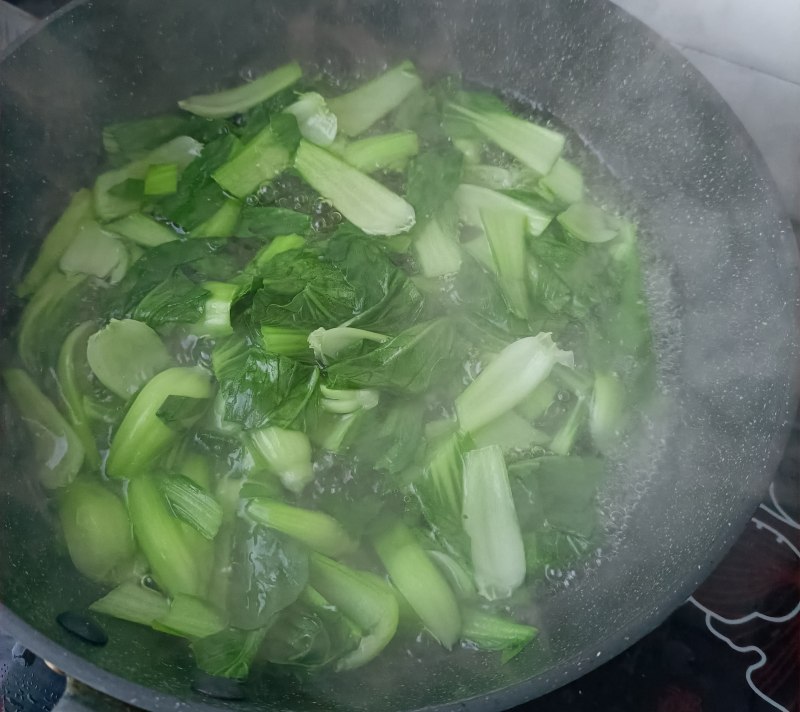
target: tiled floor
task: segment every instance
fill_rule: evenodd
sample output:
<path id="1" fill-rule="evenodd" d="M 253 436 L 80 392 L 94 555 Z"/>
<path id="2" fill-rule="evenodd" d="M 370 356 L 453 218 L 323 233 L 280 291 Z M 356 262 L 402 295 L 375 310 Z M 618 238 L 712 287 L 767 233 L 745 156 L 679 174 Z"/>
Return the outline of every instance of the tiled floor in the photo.
<path id="1" fill-rule="evenodd" d="M 719 91 L 738 115 L 759 146 L 781 190 L 787 208 L 796 220 L 800 220 L 800 0 L 765 0 L 761 3 L 750 0 L 614 0 L 617 4 L 633 14 L 676 45 Z"/>

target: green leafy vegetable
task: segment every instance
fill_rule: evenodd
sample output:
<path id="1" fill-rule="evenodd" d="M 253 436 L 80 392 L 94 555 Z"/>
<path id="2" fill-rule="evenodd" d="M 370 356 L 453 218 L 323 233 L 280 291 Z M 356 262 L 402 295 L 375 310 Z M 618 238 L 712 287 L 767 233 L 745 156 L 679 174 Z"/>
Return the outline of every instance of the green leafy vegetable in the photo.
<path id="1" fill-rule="evenodd" d="M 338 118 L 339 129 L 348 136 L 355 136 L 363 132 L 395 108 L 413 91 L 421 85 L 421 81 L 412 63 L 405 61 L 376 78 L 345 94 L 329 100 L 328 105 Z"/>
<path id="2" fill-rule="evenodd" d="M 84 449 L 81 441 L 53 404 L 39 389 L 31 378 L 22 369 L 7 369 L 2 372 L 5 385 L 33 440 L 34 455 L 37 462 L 39 478 L 45 488 L 52 489 L 66 486 L 74 480 L 81 468 L 84 458 Z"/>
<path id="3" fill-rule="evenodd" d="M 373 574 L 353 569 L 319 554 L 313 554 L 311 558 L 310 579 L 313 586 L 329 601 L 360 628 L 362 635 L 356 649 L 341 657 L 335 666 L 340 670 L 348 670 L 362 666 L 378 655 L 392 639 L 397 629 L 399 609 L 395 596 L 385 583 Z"/>
<path id="4" fill-rule="evenodd" d="M 106 466 L 107 475 L 115 477 L 138 478 L 175 440 L 179 434 L 163 422 L 156 414 L 169 396 L 180 396 L 197 399 L 206 399 L 212 395 L 209 376 L 199 368 L 183 368 L 177 367 L 163 370 L 146 383 L 131 405 L 113 437 Z"/>
<path id="5" fill-rule="evenodd" d="M 254 456 L 279 477 L 284 486 L 291 491 L 297 493 L 301 492 L 313 478 L 313 473 L 310 444 L 307 436 L 304 432 L 287 430 L 275 426 L 251 431 L 250 440 Z"/>
<path id="6" fill-rule="evenodd" d="M 196 95 L 178 102 L 180 108 L 200 116 L 214 118 L 224 118 L 244 111 L 266 100 L 295 83 L 302 77 L 302 70 L 296 62 L 290 62 L 257 78 L 246 84 L 212 94 Z"/>
<path id="7" fill-rule="evenodd" d="M 288 537 L 262 526 L 241 520 L 237 525 L 233 549 L 231 582 L 228 599 L 231 626 L 247 630 L 255 630 L 268 624 L 274 615 L 294 602 L 308 582 L 309 564 L 308 555 L 303 547 Z"/>
<path id="8" fill-rule="evenodd" d="M 455 405 L 461 427 L 468 432 L 474 432 L 517 405 L 546 379 L 555 364 L 560 363 L 571 366 L 573 362 L 572 353 L 559 350 L 549 334 L 540 334 L 535 337 L 528 337 L 514 342 L 504 349 L 456 400 Z"/>
<path id="9" fill-rule="evenodd" d="M 461 628 L 461 619 L 457 602 L 445 579 L 416 540 L 411 531 L 400 522 L 394 522 L 375 537 L 374 546 L 392 581 L 436 639 L 449 649 L 458 639 Z"/>
<path id="10" fill-rule="evenodd" d="M 361 171 L 369 173 L 379 170 L 403 170 L 409 158 L 419 153 L 419 143 L 417 135 L 411 130 L 374 136 L 351 142 L 345 146 L 342 156 L 349 164 Z"/>
<path id="11" fill-rule="evenodd" d="M 332 558 L 340 558 L 356 549 L 356 544 L 336 520 L 323 512 L 304 509 L 287 505 L 279 501 L 262 498 L 255 498 L 248 503 L 246 509 L 247 515 L 257 523 L 290 536 L 313 550 Z"/>
<path id="12" fill-rule="evenodd" d="M 137 583 L 124 582 L 93 603 L 88 607 L 94 612 L 120 619 L 149 626 L 155 621 L 168 613 L 170 607 L 167 599 L 158 592 Z"/>
<path id="13" fill-rule="evenodd" d="M 344 216 L 368 235 L 393 235 L 411 230 L 415 222 L 414 208 L 402 198 L 368 176 L 332 154 L 302 139 L 295 155 L 295 167 L 305 180 L 316 190 L 331 201 Z"/>
<path id="14" fill-rule="evenodd" d="M 635 225 L 624 218 L 635 206 L 590 201 L 615 192 L 588 180 L 605 170 L 577 146 L 580 166 L 565 159 L 565 134 L 548 119 L 517 116 L 495 93 L 466 90 L 458 76 L 424 82 L 408 61 L 361 85 L 325 71 L 305 80 L 294 61 L 234 89 L 184 100 L 174 114 L 115 122 L 102 132 L 108 163 L 89 188 L 75 194 L 16 291 L 25 302 L 2 376 L 32 441 L 20 440 L 45 490 L 40 506 L 59 512 L 60 530 L 78 572 L 101 585 L 117 585 L 90 609 L 185 639 L 200 671 L 243 681 L 257 664 L 295 676 L 351 670 L 369 663 L 390 645 L 402 620 L 402 640 L 384 653 L 429 660 L 430 637 L 447 649 L 459 644 L 501 665 L 537 638 L 527 614 L 540 603 L 542 579 L 555 569 L 578 569 L 605 548 L 605 478 L 615 476 L 618 445 L 655 390 L 656 370 Z"/>
<path id="15" fill-rule="evenodd" d="M 489 600 L 508 598 L 524 581 L 526 570 L 525 552 L 502 451 L 497 445 L 468 452 L 465 457 L 464 470 L 464 503 L 463 507 L 464 527 L 470 541 L 472 563 L 478 592 Z"/>
<path id="16" fill-rule="evenodd" d="M 177 191 L 178 177 L 178 165 L 173 163 L 151 165 L 148 169 L 144 179 L 143 191 L 145 196 L 170 194 Z"/>
<path id="17" fill-rule="evenodd" d="M 336 115 L 329 109 L 324 98 L 316 92 L 309 92 L 300 95 L 297 100 L 283 111 L 295 115 L 301 135 L 309 141 L 323 147 L 332 144 L 336 137 L 338 123 Z"/>
<path id="18" fill-rule="evenodd" d="M 327 383 L 334 388 L 368 388 L 389 389 L 400 392 L 417 393 L 425 392 L 437 376 L 451 364 L 452 349 L 455 338 L 454 325 L 449 320 L 441 319 L 412 327 L 366 353 L 349 359 L 338 360 L 327 369 Z"/>
<path id="19" fill-rule="evenodd" d="M 537 636 L 538 630 L 532 626 L 517 623 L 507 618 L 486 613 L 478 609 L 473 608 L 462 611 L 463 623 L 462 638 L 476 646 L 481 650 L 502 651 L 502 663 L 507 662 L 513 658 Z"/>
<path id="20" fill-rule="evenodd" d="M 524 164 L 541 175 L 549 173 L 562 153 L 565 143 L 564 135 L 550 129 L 514 116 L 506 112 L 479 110 L 474 110 L 451 103 L 447 108 L 468 121 L 482 134 L 500 148 L 514 156 Z"/>
<path id="21" fill-rule="evenodd" d="M 237 197 L 242 198 L 253 192 L 261 184 L 272 179 L 290 165 L 292 154 L 296 148 L 299 137 L 296 119 L 289 115 L 278 115 L 237 154 L 213 172 L 213 178 L 225 191 Z"/>
<path id="22" fill-rule="evenodd" d="M 94 435 L 90 426 L 84 403 L 83 387 L 88 375 L 87 346 L 88 339 L 95 330 L 95 324 L 90 320 L 76 327 L 64 340 L 59 355 L 56 374 L 59 388 L 66 410 L 67 417 L 75 433 L 83 445 L 86 465 L 92 469 L 98 470 L 100 466 L 100 457 Z"/>
<path id="23" fill-rule="evenodd" d="M 148 561 L 153 576 L 163 590 L 173 597 L 178 594 L 201 595 L 204 584 L 202 571 L 201 552 L 194 548 L 191 540 L 183 529 L 180 522 L 172 513 L 163 495 L 158 481 L 153 477 L 138 472 L 138 476 L 130 481 L 127 490 L 127 500 L 129 513 L 137 543 Z"/>
<path id="24" fill-rule="evenodd" d="M 131 319 L 119 320 L 112 319 L 107 326 L 88 337 L 86 349 L 87 361 L 94 374 L 103 385 L 116 395 L 125 400 L 137 393 L 141 387 L 157 374 L 173 365 L 173 360 L 160 338 L 152 329 L 142 322 Z"/>
<path id="25" fill-rule="evenodd" d="M 50 230 L 46 236 L 40 248 L 35 261 L 22 281 L 16 288 L 17 296 L 25 297 L 35 292 L 56 266 L 64 253 L 76 237 L 82 225 L 92 219 L 93 215 L 92 193 L 88 190 L 83 189 L 74 194 L 64 212 Z"/>
<path id="26" fill-rule="evenodd" d="M 210 494 L 187 477 L 179 475 L 164 478 L 161 483 L 165 497 L 175 515 L 194 528 L 207 539 L 214 539 L 222 523 L 223 514 L 221 506 Z"/>
<path id="27" fill-rule="evenodd" d="M 59 515 L 68 550 L 73 563 L 82 574 L 96 581 L 106 583 L 117 583 L 130 573 L 136 549 L 127 510 L 120 499 L 98 482 L 78 481 L 70 485 L 60 502 Z"/>

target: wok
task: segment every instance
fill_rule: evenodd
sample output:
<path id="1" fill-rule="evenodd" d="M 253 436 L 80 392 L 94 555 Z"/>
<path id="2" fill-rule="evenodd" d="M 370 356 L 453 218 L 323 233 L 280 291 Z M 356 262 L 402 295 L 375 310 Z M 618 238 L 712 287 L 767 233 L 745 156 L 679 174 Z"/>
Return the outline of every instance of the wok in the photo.
<path id="1" fill-rule="evenodd" d="M 55 617 L 64 609 L 80 609 L 98 596 L 98 589 L 74 574 L 17 441 L 5 435 L 0 443 L 0 626 L 73 677 L 110 696 L 149 710 L 500 710 L 547 692 L 599 665 L 651 630 L 701 582 L 731 543 L 760 498 L 779 458 L 792 414 L 797 351 L 797 251 L 763 163 L 735 117 L 705 81 L 666 44 L 612 5 L 594 0 L 344 0 L 327 2 L 308 0 L 111 0 L 73 3 L 10 52 L 0 67 L 2 186 L 0 205 L 3 330 L 6 335 L 19 310 L 8 288 L 73 190 L 88 184 L 100 161 L 99 129 L 111 120 L 154 113 L 173 107 L 175 98 L 239 82 L 242 66 L 256 73 L 294 57 L 310 65 L 369 72 L 385 62 L 411 57 L 426 75 L 460 69 L 466 78 L 543 107 L 570 126 L 618 178 L 640 208 L 659 367 L 660 396 L 641 417 L 639 432 L 620 465 L 609 524 L 618 531 L 616 551 L 579 581 L 537 604 L 541 639 L 506 666 L 469 653 L 437 654 L 428 662 L 373 663 L 366 672 L 304 681 L 254 671 L 243 701 L 219 701 L 191 691 L 193 667 L 182 643 L 122 622 L 104 621 L 109 644 L 93 647 L 58 626 Z M 6 426 L 12 412 L 3 405 Z"/>

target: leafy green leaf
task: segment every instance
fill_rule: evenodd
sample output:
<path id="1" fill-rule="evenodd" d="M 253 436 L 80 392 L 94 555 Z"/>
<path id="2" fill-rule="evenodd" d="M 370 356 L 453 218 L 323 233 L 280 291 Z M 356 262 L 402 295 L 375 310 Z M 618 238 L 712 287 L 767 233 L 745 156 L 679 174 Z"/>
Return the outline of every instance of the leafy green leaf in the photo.
<path id="1" fill-rule="evenodd" d="M 310 228 L 310 219 L 308 215 L 284 208 L 270 207 L 262 207 L 245 205 L 240 214 L 238 224 L 234 232 L 237 236 L 267 239 L 283 235 L 297 234 L 302 235 L 306 234 Z"/>
<path id="2" fill-rule="evenodd" d="M 226 421 L 239 424 L 246 429 L 258 428 L 268 424 L 288 428 L 296 419 L 310 397 L 317 380 L 317 371 L 315 367 L 275 354 L 268 353 L 259 345 L 249 344 L 236 335 L 230 339 L 216 346 L 213 353 L 214 372 L 220 385 L 220 393 L 224 406 L 224 417 Z"/>
<path id="3" fill-rule="evenodd" d="M 448 147 L 424 152 L 412 160 L 408 173 L 407 198 L 415 209 L 418 223 L 430 219 L 443 203 L 452 197 L 461 180 L 463 161 L 463 154 L 456 148 Z"/>
<path id="4" fill-rule="evenodd" d="M 233 546 L 232 569 L 228 603 L 231 625 L 246 630 L 257 629 L 269 624 L 274 615 L 294 602 L 308 582 L 309 566 L 308 555 L 303 547 L 288 537 L 262 526 L 240 520 L 237 524 Z"/>
<path id="5" fill-rule="evenodd" d="M 438 376 L 448 369 L 452 369 L 454 360 L 453 349 L 455 330 L 453 322 L 447 319 L 440 319 L 413 326 L 368 352 L 348 359 L 334 362 L 327 370 L 327 383 L 334 388 L 376 388 L 416 394 L 426 392 Z"/>

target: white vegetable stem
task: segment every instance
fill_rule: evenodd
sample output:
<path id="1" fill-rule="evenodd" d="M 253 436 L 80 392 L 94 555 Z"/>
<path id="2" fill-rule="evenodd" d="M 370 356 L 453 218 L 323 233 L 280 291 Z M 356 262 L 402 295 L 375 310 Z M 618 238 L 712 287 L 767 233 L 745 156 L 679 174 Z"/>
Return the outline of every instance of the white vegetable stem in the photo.
<path id="1" fill-rule="evenodd" d="M 480 595 L 489 600 L 495 600 L 509 597 L 523 582 L 526 574 L 526 563 L 523 542 L 502 451 L 498 445 L 468 452 L 465 457 L 463 518 L 465 530 L 470 540 L 475 583 Z"/>
<path id="2" fill-rule="evenodd" d="M 465 390 L 455 401 L 456 410 L 462 430 L 472 433 L 513 408 L 526 398 L 534 389 L 548 377 L 553 367 L 557 362 L 569 367 L 575 366 L 572 352 L 562 351 L 557 347 L 549 333 L 541 333 L 536 336 L 520 339 L 507 346 Z"/>
<path id="3" fill-rule="evenodd" d="M 344 216 L 367 234 L 378 235 L 392 235 L 408 231 L 415 225 L 415 209 L 402 198 L 381 184 L 331 153 L 305 140 L 301 140 L 295 158 L 295 167 L 304 179 L 324 197 L 328 198 Z"/>

